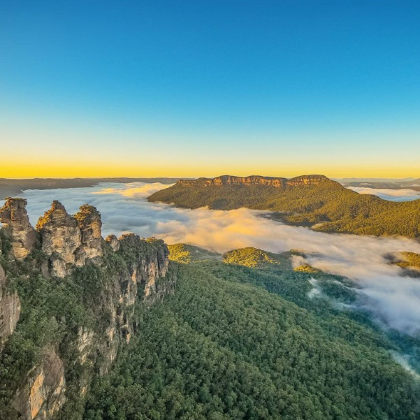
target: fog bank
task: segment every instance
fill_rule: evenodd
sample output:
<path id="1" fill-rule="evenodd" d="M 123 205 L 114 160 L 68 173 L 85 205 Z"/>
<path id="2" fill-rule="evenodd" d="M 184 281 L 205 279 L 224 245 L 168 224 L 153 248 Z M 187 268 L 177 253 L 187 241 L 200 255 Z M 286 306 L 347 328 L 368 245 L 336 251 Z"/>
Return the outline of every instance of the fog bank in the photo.
<path id="1" fill-rule="evenodd" d="M 110 233 L 119 234 L 129 231 L 135 232 L 143 237 L 155 236 L 163 239 L 168 243 L 185 242 L 222 253 L 231 249 L 252 246 L 273 252 L 281 252 L 293 249 L 298 249 L 314 254 L 307 258 L 307 262 L 317 268 L 351 278 L 360 286 L 364 304 L 370 310 L 374 312 L 386 325 L 411 334 L 417 334 L 420 330 L 420 279 L 401 278 L 402 270 L 398 267 L 388 265 L 383 255 L 390 252 L 409 251 L 420 253 L 420 243 L 404 238 L 384 238 L 315 232 L 307 228 L 290 226 L 261 217 L 265 212 L 242 209 L 227 211 L 216 211 L 205 209 L 191 210 L 175 208 L 166 204 L 148 203 L 146 197 L 168 185 L 139 183 L 125 184 L 107 184 L 86 188 L 43 190 L 28 190 L 23 194 L 28 200 L 28 210 L 32 224 L 50 207 L 52 200 L 59 200 L 65 205 L 69 213 L 75 213 L 80 205 L 88 203 L 97 207 L 102 214 L 104 236 Z"/>

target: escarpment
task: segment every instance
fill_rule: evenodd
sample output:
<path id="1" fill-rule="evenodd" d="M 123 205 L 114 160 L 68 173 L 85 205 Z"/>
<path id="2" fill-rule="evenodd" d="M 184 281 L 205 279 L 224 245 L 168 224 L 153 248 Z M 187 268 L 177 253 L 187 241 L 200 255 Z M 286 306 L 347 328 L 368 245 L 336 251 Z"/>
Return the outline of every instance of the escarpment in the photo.
<path id="1" fill-rule="evenodd" d="M 284 187 L 287 182 L 287 178 L 270 177 L 266 177 L 255 175 L 245 177 L 241 177 L 226 175 L 221 176 L 210 179 L 208 178 L 200 178 L 196 180 L 181 180 L 177 182 L 178 185 L 187 186 L 211 186 L 234 185 L 262 185 L 278 187 Z"/>
<path id="2" fill-rule="evenodd" d="M 77 215 L 69 215 L 61 202 L 54 201 L 51 207 L 39 220 L 34 230 L 30 225 L 25 200 L 9 198 L 3 208 L 1 215 L 4 225 L 0 232 L 0 355 L 0 372 L 6 373 L 0 382 L 0 418 L 32 420 L 82 418 L 84 400 L 95 376 L 106 374 L 116 359 L 120 350 L 141 327 L 141 319 L 137 319 L 136 308 L 142 306 L 148 307 L 173 292 L 176 278 L 168 259 L 169 252 L 165 242 L 154 238 L 143 239 L 133 234 L 126 234 L 118 238 L 112 234 L 104 240 L 101 234 L 102 223 L 99 211 L 93 206 L 83 205 Z M 21 309 L 26 315 L 20 318 Z"/>
<path id="3" fill-rule="evenodd" d="M 214 186 L 225 186 L 230 185 L 241 186 L 239 185 L 248 186 L 270 186 L 278 188 L 283 188 L 287 186 L 296 186 L 317 185 L 322 182 L 328 181 L 332 182 L 328 178 L 322 175 L 305 175 L 289 179 L 280 177 L 268 177 L 256 175 L 241 177 L 226 175 L 215 177 L 216 178 L 200 178 L 196 180 L 181 180 L 176 183 L 176 185 L 193 187 Z"/>

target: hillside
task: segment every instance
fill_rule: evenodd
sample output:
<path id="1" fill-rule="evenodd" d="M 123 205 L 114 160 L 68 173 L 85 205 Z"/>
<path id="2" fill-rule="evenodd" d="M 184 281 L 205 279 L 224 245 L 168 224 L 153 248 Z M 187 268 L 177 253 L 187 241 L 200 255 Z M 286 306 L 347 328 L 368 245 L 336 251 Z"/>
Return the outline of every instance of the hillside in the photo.
<path id="1" fill-rule="evenodd" d="M 163 202 L 185 208 L 198 208 L 207 206 L 211 209 L 228 210 L 242 207 L 278 212 L 277 217 L 288 223 L 307 226 L 319 231 L 349 233 L 367 235 L 400 235 L 413 238 L 420 238 L 420 200 L 405 202 L 390 202 L 375 196 L 359 194 L 344 187 L 338 183 L 320 175 L 310 175 L 290 179 L 280 178 L 268 178 L 256 176 L 243 178 L 224 176 L 212 179 L 199 179 L 195 181 L 179 181 L 174 185 L 151 195 L 148 199 L 153 202 Z"/>
<path id="2" fill-rule="evenodd" d="M 177 272 L 177 290 L 165 302 L 139 314 L 142 324 L 139 335 L 125 348 L 110 374 L 98 380 L 88 398 L 84 419 L 131 419 L 140 418 L 163 419 L 284 419 L 347 420 L 366 419 L 417 419 L 420 415 L 420 386 L 417 380 L 393 360 L 389 351 L 400 352 L 400 348 L 379 330 L 367 322 L 335 309 L 329 299 L 309 297 L 312 275 L 293 272 L 288 253 L 276 256 L 282 263 L 251 267 L 237 264 L 262 253 L 248 248 L 231 253 L 234 263 L 196 259 L 188 263 L 175 264 Z M 324 294 L 346 302 L 354 298 L 340 285 L 340 278 L 319 273 L 315 275 Z"/>
<path id="3" fill-rule="evenodd" d="M 386 255 L 386 257 L 390 262 L 390 264 L 396 265 L 402 268 L 406 276 L 420 278 L 420 255 L 412 252 L 397 252 L 390 254 Z"/>

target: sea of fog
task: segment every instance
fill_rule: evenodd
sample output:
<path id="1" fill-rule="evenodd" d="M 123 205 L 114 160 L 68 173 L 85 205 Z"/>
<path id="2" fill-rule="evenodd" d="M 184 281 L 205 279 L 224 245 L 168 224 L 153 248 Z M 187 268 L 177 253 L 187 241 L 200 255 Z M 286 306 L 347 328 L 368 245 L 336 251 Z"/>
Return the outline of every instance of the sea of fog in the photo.
<path id="1" fill-rule="evenodd" d="M 75 213 L 81 204 L 88 203 L 97 207 L 102 214 L 104 236 L 113 233 L 117 235 L 129 231 L 134 232 L 143 237 L 155 236 L 163 239 L 169 244 L 182 242 L 192 244 L 222 253 L 228 250 L 248 246 L 252 246 L 273 252 L 280 252 L 292 249 L 299 249 L 312 254 L 306 261 L 313 266 L 331 273 L 347 276 L 357 283 L 362 302 L 383 324 L 410 334 L 420 334 L 420 280 L 402 277 L 402 270 L 398 267 L 388 265 L 383 256 L 387 253 L 398 251 L 409 251 L 420 253 L 420 243 L 406 238 L 383 238 L 338 234 L 327 234 L 313 231 L 308 228 L 289 226 L 262 216 L 264 212 L 245 209 L 225 211 L 179 209 L 169 205 L 152 203 L 147 202 L 146 197 L 168 185 L 144 183 L 116 184 L 107 183 L 87 188 L 40 190 L 28 190 L 23 194 L 28 201 L 28 210 L 32 224 L 50 207 L 52 200 L 60 200 L 70 213 Z"/>
<path id="2" fill-rule="evenodd" d="M 363 187 L 347 187 L 350 189 L 360 194 L 367 194 L 376 195 L 385 200 L 394 201 L 400 202 L 409 201 L 420 199 L 420 192 L 412 189 L 379 189 Z"/>

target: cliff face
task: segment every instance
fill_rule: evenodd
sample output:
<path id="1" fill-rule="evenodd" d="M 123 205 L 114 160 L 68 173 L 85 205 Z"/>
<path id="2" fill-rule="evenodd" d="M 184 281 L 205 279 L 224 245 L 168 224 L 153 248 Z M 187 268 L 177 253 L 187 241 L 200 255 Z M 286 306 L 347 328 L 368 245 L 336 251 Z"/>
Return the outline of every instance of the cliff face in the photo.
<path id="1" fill-rule="evenodd" d="M 132 294 L 138 294 L 138 284 L 143 284 L 143 289 L 142 293 L 145 298 L 152 297 L 161 297 L 161 290 L 158 290 L 156 282 L 161 277 L 165 277 L 168 271 L 169 261 L 169 250 L 162 240 L 150 239 L 146 241 L 140 239 L 137 235 L 131 234 L 125 234 L 119 239 L 121 253 L 132 253 L 133 256 L 128 263 L 128 269 L 131 282 L 136 286 L 132 286 Z M 152 252 L 144 253 L 145 248 L 152 249 Z M 140 254 L 145 257 L 140 258 Z"/>
<path id="2" fill-rule="evenodd" d="M 9 238 L 12 248 L 10 252 L 12 257 L 18 260 L 23 260 L 35 248 L 36 240 L 36 232 L 30 224 L 26 209 L 26 205 L 27 203 L 25 199 L 17 198 L 16 199 L 8 198 L 5 204 L 0 210 L 0 220 L 3 225 L 3 233 Z"/>
<path id="3" fill-rule="evenodd" d="M 182 180 L 178 181 L 178 185 L 191 187 L 198 186 L 213 186 L 236 185 L 243 185 L 248 186 L 255 185 L 270 186 L 278 188 L 283 188 L 287 186 L 300 186 L 317 185 L 322 182 L 326 181 L 330 181 L 328 178 L 322 175 L 306 175 L 293 178 L 290 179 L 278 177 L 271 177 L 255 176 L 239 177 L 227 175 L 222 176 L 210 179 L 208 178 L 202 178 L 195 180 Z"/>
<path id="4" fill-rule="evenodd" d="M 125 234 L 119 239 L 111 234 L 105 241 L 101 235 L 101 215 L 93 206 L 83 205 L 75 216 L 69 215 L 61 203 L 54 201 L 51 208 L 39 220 L 36 226 L 38 233 L 31 226 L 25 209 L 26 200 L 9 198 L 2 210 L 2 221 L 6 221 L 2 234 L 6 241 L 0 249 L 10 249 L 7 263 L 8 277 L 0 264 L 0 371 L 3 363 L 21 366 L 13 357 L 21 357 L 25 349 L 16 350 L 23 341 L 19 341 L 9 348 L 8 344 L 16 328 L 22 330 L 22 334 L 37 334 L 32 324 L 26 325 L 31 317 L 42 325 L 42 338 L 36 337 L 32 353 L 33 362 L 17 368 L 21 376 L 18 382 L 13 375 L 0 386 L 0 418 L 32 420 L 66 418 L 72 411 L 72 418 L 77 419 L 77 409 L 83 406 L 83 402 L 94 376 L 105 374 L 116 358 L 120 347 L 128 342 L 141 326 L 135 315 L 135 308 L 138 304 L 149 306 L 174 290 L 175 278 L 169 271 L 168 249 L 164 242 L 153 238 L 144 240 L 133 234 Z M 41 285 L 49 289 L 38 301 L 27 285 L 35 277 L 42 277 Z M 66 311 L 55 303 L 57 298 L 70 305 Z M 21 305 L 26 309 L 26 317 L 18 324 Z M 73 297 L 69 300 L 61 294 L 70 293 Z M 78 310 L 73 312 L 73 305 L 78 305 Z M 2 360 L 2 352 L 7 355 L 7 359 Z M 57 332 L 48 335 L 50 329 Z"/>
<path id="5" fill-rule="evenodd" d="M 94 206 L 87 205 L 80 206 L 80 211 L 75 216 L 76 220 L 81 233 L 81 248 L 78 254 L 79 263 L 84 263 L 86 259 L 94 259 L 103 256 L 102 245 L 101 226 L 102 228 L 101 216 Z"/>
<path id="6" fill-rule="evenodd" d="M 62 361 L 58 356 L 53 349 L 46 349 L 42 355 L 42 360 L 39 366 L 37 366 L 31 371 L 27 382 L 23 388 L 19 390 L 13 404 L 24 420 L 40 419 L 45 420 L 52 419 L 61 408 L 65 402 L 66 398 L 65 396 L 66 384 L 64 373 L 64 366 Z"/>
<path id="7" fill-rule="evenodd" d="M 288 187 L 289 186 L 303 186 L 318 185 L 323 182 L 334 182 L 322 175 L 303 175 L 305 176 L 301 176 L 289 179 L 287 182 Z"/>
<path id="8" fill-rule="evenodd" d="M 15 328 L 20 316 L 21 307 L 19 298 L 16 292 L 11 292 L 6 289 L 6 281 L 7 281 L 5 272 L 2 266 L 0 264 L 0 354 L 4 344 L 9 336 L 14 332 Z"/>
<path id="9" fill-rule="evenodd" d="M 287 180 L 286 178 L 269 177 L 257 176 L 258 175 L 243 177 L 239 177 L 227 175 L 222 176 L 210 179 L 206 178 L 201 178 L 197 180 L 180 180 L 177 184 L 184 186 L 211 186 L 234 185 L 261 185 L 279 187 L 285 187 Z"/>

